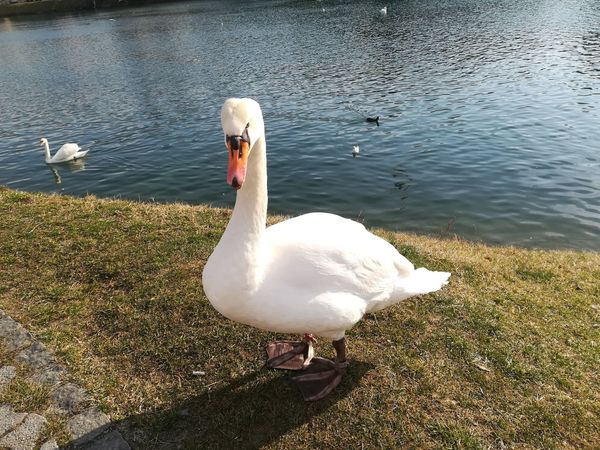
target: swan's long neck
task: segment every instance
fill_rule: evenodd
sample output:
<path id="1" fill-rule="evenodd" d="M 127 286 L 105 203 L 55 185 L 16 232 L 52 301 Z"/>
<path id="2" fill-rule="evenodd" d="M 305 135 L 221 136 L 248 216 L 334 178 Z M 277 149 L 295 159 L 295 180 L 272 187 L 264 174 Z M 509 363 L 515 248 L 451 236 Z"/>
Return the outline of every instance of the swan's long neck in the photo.
<path id="1" fill-rule="evenodd" d="M 219 246 L 223 245 L 231 259 L 230 264 L 239 270 L 237 276 L 244 276 L 246 287 L 250 290 L 255 287 L 260 280 L 263 260 L 262 243 L 262 238 L 266 225 L 268 196 L 267 187 L 266 144 L 264 134 L 254 145 L 248 160 L 248 164 L 246 178 L 242 188 L 238 190 L 235 204 L 231 219 L 221 239 Z"/>
<path id="2" fill-rule="evenodd" d="M 249 157 L 246 180 L 242 187 L 237 193 L 236 201 L 231 219 L 228 228 L 234 228 L 238 236 L 245 235 L 251 240 L 253 240 L 261 235 L 265 228 L 268 198 L 267 187 L 266 158 L 266 147 L 264 137 L 262 137 L 255 144 Z"/>
<path id="3" fill-rule="evenodd" d="M 44 145 L 45 157 L 46 161 L 49 161 L 51 158 L 50 150 L 48 141 L 44 141 Z"/>

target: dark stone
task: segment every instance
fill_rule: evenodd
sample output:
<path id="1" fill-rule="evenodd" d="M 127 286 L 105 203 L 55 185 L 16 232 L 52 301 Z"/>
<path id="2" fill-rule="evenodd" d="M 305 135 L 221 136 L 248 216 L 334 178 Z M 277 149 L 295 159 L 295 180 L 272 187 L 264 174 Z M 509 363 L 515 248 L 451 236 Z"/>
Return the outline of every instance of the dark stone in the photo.
<path id="1" fill-rule="evenodd" d="M 64 374 L 66 373 L 66 369 L 54 363 L 51 363 L 47 366 L 42 368 L 35 372 L 31 379 L 34 382 L 39 384 L 54 385 L 60 383 Z"/>
<path id="2" fill-rule="evenodd" d="M 71 433 L 73 441 L 73 445 L 77 446 L 93 440 L 96 438 L 106 430 L 110 424 L 110 420 L 107 415 L 95 408 L 91 408 L 69 419 L 68 424 L 68 428 Z"/>
<path id="3" fill-rule="evenodd" d="M 30 366 L 35 369 L 43 367 L 48 365 L 53 362 L 53 358 L 51 355 L 42 344 L 38 342 L 34 342 L 31 346 L 22 351 L 16 356 L 15 360 L 26 364 Z"/>
<path id="4" fill-rule="evenodd" d="M 32 344 L 33 339 L 30 333 L 28 332 L 20 325 L 10 317 L 6 315 L 2 315 L 0 318 L 0 338 L 4 339 L 8 351 L 13 352 Z"/>
<path id="5" fill-rule="evenodd" d="M 84 403 L 87 397 L 87 394 L 85 390 L 71 383 L 67 383 L 59 387 L 54 391 L 53 398 L 59 411 L 66 414 L 78 413 L 83 409 Z"/>
<path id="6" fill-rule="evenodd" d="M 108 433 L 104 434 L 101 438 L 86 445 L 77 447 L 77 448 L 81 449 L 90 450 L 131 450 L 129 445 L 118 431 L 113 430 Z"/>

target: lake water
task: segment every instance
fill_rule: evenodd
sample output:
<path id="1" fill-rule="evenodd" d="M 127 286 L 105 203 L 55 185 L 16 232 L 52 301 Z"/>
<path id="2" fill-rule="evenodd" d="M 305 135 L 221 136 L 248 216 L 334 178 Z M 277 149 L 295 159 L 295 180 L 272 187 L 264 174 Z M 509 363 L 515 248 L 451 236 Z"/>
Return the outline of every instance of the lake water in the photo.
<path id="1" fill-rule="evenodd" d="M 600 249 L 600 3 L 596 0 L 407 0 L 390 2 L 387 17 L 378 13 L 384 2 L 320 1 L 192 2 L 60 16 L 0 20 L 0 184 L 23 190 L 150 200 L 233 205 L 235 194 L 225 183 L 227 158 L 219 118 L 220 105 L 228 96 L 251 96 L 261 103 L 267 127 L 270 211 L 296 215 L 315 210 L 330 211 L 376 226 L 421 233 L 454 235 L 494 243 L 532 247 Z M 91 150 L 83 163 L 52 168 L 45 164 L 38 140 L 47 136 L 54 150 L 69 140 Z M 380 116 L 380 126 L 364 121 L 367 116 Z M 352 145 L 360 145 L 360 157 L 352 158 Z"/>

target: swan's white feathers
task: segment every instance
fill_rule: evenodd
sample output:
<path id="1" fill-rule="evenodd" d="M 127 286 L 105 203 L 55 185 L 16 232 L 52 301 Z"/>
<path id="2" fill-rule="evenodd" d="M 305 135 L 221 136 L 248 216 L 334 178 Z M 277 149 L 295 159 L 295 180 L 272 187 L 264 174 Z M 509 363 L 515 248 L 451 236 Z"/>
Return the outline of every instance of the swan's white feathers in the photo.
<path id="1" fill-rule="evenodd" d="M 248 127 L 247 133 L 251 140 L 250 147 L 254 144 L 259 137 L 261 137 L 264 131 L 264 125 L 260 106 L 256 101 L 246 98 L 230 98 L 225 101 L 221 111 L 221 118 L 223 129 L 225 135 L 242 135 L 243 131 Z"/>
<path id="2" fill-rule="evenodd" d="M 281 222 L 266 229 L 264 237 L 268 250 L 270 271 L 264 275 L 267 282 L 284 281 L 290 285 L 306 286 L 304 290 L 314 291 L 314 295 L 324 291 L 353 293 L 368 302 L 391 292 L 398 277 L 407 275 L 414 270 L 412 263 L 398 253 L 389 243 L 367 231 L 362 224 L 332 214 L 322 213 L 312 213 Z"/>
<path id="3" fill-rule="evenodd" d="M 327 294 L 335 294 L 335 305 L 341 306 L 345 297 L 351 304 L 357 297 L 363 301 L 362 312 L 377 311 L 411 296 L 435 291 L 445 285 L 450 274 L 443 272 L 431 272 L 423 268 L 415 270 L 414 265 L 397 251 L 391 244 L 367 231 L 362 224 L 330 214 L 312 213 L 282 222 L 266 229 L 265 237 L 270 249 L 269 269 L 264 275 L 263 284 L 270 287 L 278 283 L 289 287 L 287 295 L 293 290 L 299 294 L 298 301 L 302 303 L 310 298 L 317 297 L 326 302 Z M 341 308 L 338 313 L 343 314 L 345 308 Z"/>
<path id="4" fill-rule="evenodd" d="M 265 228 L 267 207 L 266 164 L 266 146 L 264 138 L 264 124 L 258 103 L 248 99 L 228 99 L 222 108 L 222 125 L 225 134 L 239 134 L 248 124 L 254 149 L 248 160 L 248 175 L 245 183 L 238 192 L 233 215 L 219 243 L 207 261 L 203 273 L 203 286 L 208 299 L 217 310 L 230 319 L 270 331 L 286 333 L 309 333 L 337 340 L 367 312 L 376 311 L 411 296 L 436 291 L 448 282 L 449 273 L 417 269 L 389 243 L 367 231 L 362 224 L 328 213 L 310 213 Z"/>
<path id="5" fill-rule="evenodd" d="M 56 153 L 52 158 L 53 160 L 60 161 L 65 161 L 74 158 L 77 153 L 81 150 L 78 144 L 72 143 L 65 143 Z"/>
<path id="6" fill-rule="evenodd" d="M 83 158 L 87 154 L 88 150 L 84 151 L 80 148 L 78 144 L 72 143 L 66 143 L 51 157 L 49 145 L 47 139 L 43 138 L 40 140 L 40 144 L 44 146 L 46 154 L 46 163 L 58 163 L 70 161 L 76 159 Z"/>

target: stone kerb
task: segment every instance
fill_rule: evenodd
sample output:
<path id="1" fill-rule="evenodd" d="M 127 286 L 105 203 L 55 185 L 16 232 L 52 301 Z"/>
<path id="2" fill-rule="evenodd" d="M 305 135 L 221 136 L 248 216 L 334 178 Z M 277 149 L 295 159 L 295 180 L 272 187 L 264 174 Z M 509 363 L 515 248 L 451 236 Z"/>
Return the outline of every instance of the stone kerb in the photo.
<path id="1" fill-rule="evenodd" d="M 67 380 L 67 370 L 57 363 L 48 350 L 17 322 L 0 310 L 0 347 L 4 347 L 15 365 L 0 365 L 0 392 L 10 388 L 11 384 L 20 376 L 17 367 L 24 366 L 33 374 L 27 378 L 29 382 L 43 386 L 51 391 L 50 399 L 52 411 L 64 418 L 71 440 L 67 446 L 71 448 L 129 450 L 130 447 L 119 432 L 111 426 L 109 417 L 91 404 L 88 394 L 84 389 Z M 0 448 L 19 450 L 37 449 L 48 450 L 59 448 L 56 441 L 52 436 L 47 437 L 48 421 L 44 416 L 33 412 L 15 411 L 14 405 L 0 403 Z"/>

